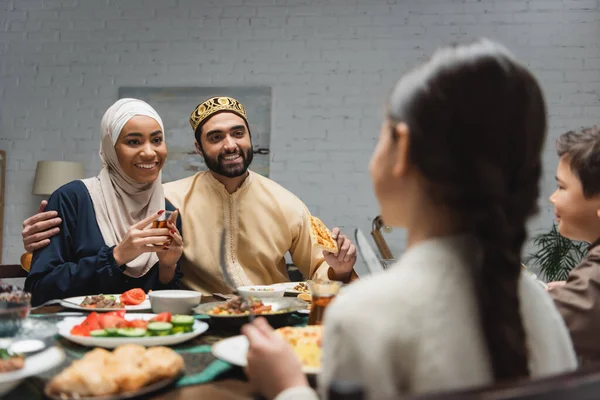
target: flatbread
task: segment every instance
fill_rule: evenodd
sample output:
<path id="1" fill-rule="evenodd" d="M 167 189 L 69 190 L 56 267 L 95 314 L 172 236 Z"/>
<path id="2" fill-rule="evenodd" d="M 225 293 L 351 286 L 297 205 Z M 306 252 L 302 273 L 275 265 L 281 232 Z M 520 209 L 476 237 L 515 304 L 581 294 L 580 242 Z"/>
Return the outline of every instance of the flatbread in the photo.
<path id="1" fill-rule="evenodd" d="M 298 294 L 297 297 L 298 298 L 301 300 L 308 302 L 312 302 L 312 295 L 309 293 L 300 293 L 302 294 Z"/>
<path id="2" fill-rule="evenodd" d="M 327 251 L 331 253 L 338 253 L 338 246 L 336 241 L 332 237 L 332 233 L 322 221 L 317 217 L 311 216 L 311 236 L 313 245 L 323 250 Z"/>

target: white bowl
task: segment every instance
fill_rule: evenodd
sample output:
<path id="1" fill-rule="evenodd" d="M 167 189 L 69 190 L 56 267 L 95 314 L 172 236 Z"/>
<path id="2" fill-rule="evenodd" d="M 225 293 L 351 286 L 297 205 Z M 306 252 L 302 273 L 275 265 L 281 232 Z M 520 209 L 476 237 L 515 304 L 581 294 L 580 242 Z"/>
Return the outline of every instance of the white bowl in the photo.
<path id="1" fill-rule="evenodd" d="M 200 304 L 201 298 L 201 293 L 199 292 L 188 290 L 157 290 L 149 293 L 149 297 L 153 313 L 169 312 L 172 314 L 191 314 L 191 309 Z"/>
<path id="2" fill-rule="evenodd" d="M 276 297 L 283 297 L 285 293 L 285 288 L 278 287 L 266 285 L 254 285 L 248 286 L 237 287 L 239 294 L 243 297 L 271 298 Z"/>

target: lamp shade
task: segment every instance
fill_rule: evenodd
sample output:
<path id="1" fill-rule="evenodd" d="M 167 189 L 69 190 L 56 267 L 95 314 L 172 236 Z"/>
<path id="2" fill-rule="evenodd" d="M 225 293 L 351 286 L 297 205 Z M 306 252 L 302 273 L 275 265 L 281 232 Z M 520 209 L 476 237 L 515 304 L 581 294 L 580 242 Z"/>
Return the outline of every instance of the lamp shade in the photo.
<path id="1" fill-rule="evenodd" d="M 85 176 L 85 172 L 84 165 L 78 162 L 56 161 L 38 161 L 36 171 L 32 193 L 34 195 L 50 195 L 57 189 L 63 185 L 71 181 L 84 178 Z"/>

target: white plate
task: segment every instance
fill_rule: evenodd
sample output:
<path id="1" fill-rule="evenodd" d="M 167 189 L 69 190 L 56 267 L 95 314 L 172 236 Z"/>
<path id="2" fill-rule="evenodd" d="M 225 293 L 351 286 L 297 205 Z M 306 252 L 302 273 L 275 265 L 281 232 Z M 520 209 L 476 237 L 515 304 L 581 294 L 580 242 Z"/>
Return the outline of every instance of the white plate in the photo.
<path id="1" fill-rule="evenodd" d="M 6 373 L 0 373 L 0 396 L 8 392 L 18 385 L 23 380 L 28 377 L 38 375 L 57 366 L 63 362 L 65 358 L 64 351 L 56 347 L 52 347 L 37 354 L 25 358 L 25 367 L 19 370 Z"/>
<path id="2" fill-rule="evenodd" d="M 273 284 L 269 286 L 271 286 L 277 288 L 281 288 L 285 289 L 285 292 L 288 293 L 298 294 L 305 293 L 311 293 L 309 292 L 305 292 L 299 291 L 294 289 L 294 287 L 300 283 L 307 283 L 305 282 L 286 282 L 284 283 Z"/>
<path id="3" fill-rule="evenodd" d="M 214 344 L 211 350 L 213 355 L 218 358 L 229 363 L 237 366 L 244 367 L 247 365 L 247 360 L 246 356 L 248 349 L 248 339 L 243 335 L 238 335 L 220 341 Z M 312 367 L 306 367 L 302 366 L 302 371 L 307 374 L 319 374 L 322 368 Z"/>
<path id="4" fill-rule="evenodd" d="M 147 295 L 146 296 L 146 300 L 140 304 L 133 306 L 127 305 L 122 308 L 88 308 L 79 306 L 86 296 L 82 296 L 76 297 L 66 298 L 61 301 L 61 305 L 66 308 L 86 311 L 90 312 L 94 311 L 99 312 L 104 312 L 120 310 L 135 311 L 144 311 L 151 310 L 151 304 Z M 120 294 L 113 294 L 112 296 L 119 298 Z"/>
<path id="5" fill-rule="evenodd" d="M 167 346 L 182 343 L 195 337 L 205 332 L 208 328 L 208 324 L 201 321 L 195 320 L 192 332 L 172 335 L 160 336 L 138 337 L 93 337 L 73 335 L 70 334 L 71 329 L 85 320 L 86 317 L 80 317 L 76 318 L 70 317 L 56 324 L 60 335 L 73 342 L 84 346 L 93 347 L 100 347 L 112 349 L 125 344 L 137 344 L 148 347 L 151 346 Z M 125 314 L 125 320 L 139 319 L 148 320 L 156 316 L 156 314 Z"/>

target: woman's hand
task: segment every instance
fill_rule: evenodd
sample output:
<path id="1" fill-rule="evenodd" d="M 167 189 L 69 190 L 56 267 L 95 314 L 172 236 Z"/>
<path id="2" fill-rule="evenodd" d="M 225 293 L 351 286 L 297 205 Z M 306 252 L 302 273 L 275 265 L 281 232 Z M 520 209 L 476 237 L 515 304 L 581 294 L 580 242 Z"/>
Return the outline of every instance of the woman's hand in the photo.
<path id="1" fill-rule="evenodd" d="M 113 250 L 113 256 L 118 266 L 124 265 L 133 260 L 143 253 L 152 252 L 164 251 L 162 244 L 171 238 L 170 233 L 168 228 L 145 228 L 154 221 L 165 211 L 163 210 L 156 213 L 131 226 L 123 239 Z"/>
<path id="2" fill-rule="evenodd" d="M 249 349 L 247 355 L 248 364 L 245 372 L 254 389 L 261 392 L 268 399 L 273 399 L 280 393 L 289 388 L 299 386 L 309 386 L 306 377 L 301 369 L 301 364 L 290 345 L 280 335 L 275 332 L 264 318 L 260 317 L 253 322 L 242 327 L 242 333 L 249 339 Z"/>
<path id="3" fill-rule="evenodd" d="M 171 240 L 169 245 L 163 246 L 162 251 L 157 253 L 160 268 L 170 268 L 175 269 L 176 265 L 182 254 L 183 250 L 183 240 L 176 226 L 177 218 L 179 214 L 179 210 L 175 210 L 170 217 L 167 223 Z"/>

